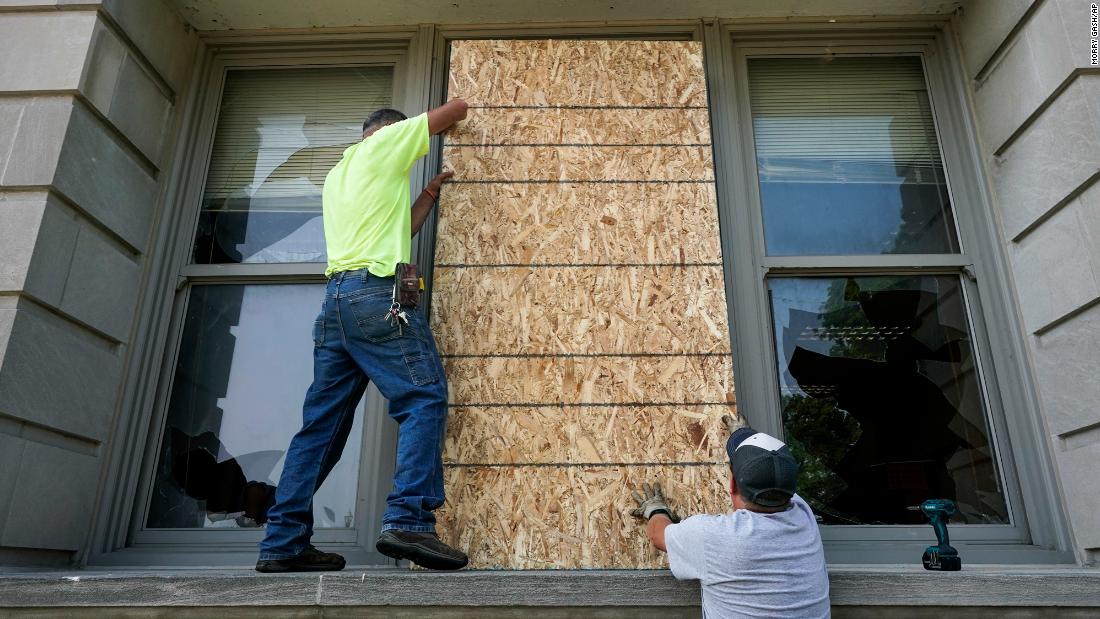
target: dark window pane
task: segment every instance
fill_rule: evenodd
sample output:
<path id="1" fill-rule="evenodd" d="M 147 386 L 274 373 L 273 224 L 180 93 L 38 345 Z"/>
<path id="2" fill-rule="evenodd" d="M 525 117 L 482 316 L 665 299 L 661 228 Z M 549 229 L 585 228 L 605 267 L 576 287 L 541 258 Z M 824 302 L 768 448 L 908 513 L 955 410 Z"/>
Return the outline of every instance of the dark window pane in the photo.
<path id="1" fill-rule="evenodd" d="M 301 426 L 303 397 L 312 379 L 313 324 L 322 302 L 323 285 L 218 285 L 192 288 L 147 523 L 151 528 L 262 527 L 290 439 Z M 361 438 L 361 415 L 357 415 L 345 453 L 315 497 L 314 514 L 316 527 L 351 527 L 354 514 Z"/>
<path id="2" fill-rule="evenodd" d="M 914 277 L 782 278 L 769 281 L 780 376 L 784 426 L 787 440 L 802 463 L 800 492 L 829 524 L 918 524 L 925 521 L 921 513 L 905 509 L 930 498 L 951 498 L 959 504 L 956 521 L 967 523 L 1008 523 L 1008 517 L 981 392 L 960 281 L 951 275 Z"/>
<path id="3" fill-rule="evenodd" d="M 762 58 L 749 60 L 750 94 L 767 254 L 772 255 L 855 255 L 909 253 L 956 253 L 959 248 L 921 61 L 916 57 L 842 58 Z"/>
<path id="4" fill-rule="evenodd" d="M 347 147 L 360 139 L 362 122 L 372 110 L 392 105 L 392 68 L 291 69 L 232 71 L 227 75 L 207 178 L 194 250 L 195 263 L 223 263 L 322 262 L 326 260 L 321 214 L 321 191 L 325 177 Z"/>

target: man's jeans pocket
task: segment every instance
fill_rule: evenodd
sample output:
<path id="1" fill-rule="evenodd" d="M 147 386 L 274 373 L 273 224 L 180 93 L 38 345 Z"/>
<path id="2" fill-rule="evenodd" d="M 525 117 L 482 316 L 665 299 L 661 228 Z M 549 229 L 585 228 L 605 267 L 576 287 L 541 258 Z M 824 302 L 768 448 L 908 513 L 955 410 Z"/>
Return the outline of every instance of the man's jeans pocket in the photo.
<path id="1" fill-rule="evenodd" d="M 349 306 L 362 335 L 367 341 L 374 343 L 380 343 L 400 337 L 402 332 L 389 318 L 387 313 L 392 303 L 392 290 L 383 288 L 377 288 L 353 292 L 347 297 Z"/>
<path id="2" fill-rule="evenodd" d="M 323 313 L 314 321 L 313 332 L 313 340 L 315 348 L 323 346 L 324 342 L 324 315 Z"/>
<path id="3" fill-rule="evenodd" d="M 424 316 L 419 309 L 405 309 L 409 324 L 402 324 L 400 328 L 388 317 L 387 313 L 392 304 L 392 290 L 388 288 L 375 288 L 351 293 L 347 297 L 347 302 L 361 334 L 368 342 L 385 346 L 395 352 L 399 351 L 408 370 L 408 376 L 412 383 L 419 386 L 438 382 L 440 378 L 434 355 L 429 344 L 425 339 L 432 337 Z"/>
<path id="4" fill-rule="evenodd" d="M 439 378 L 433 355 L 429 352 L 425 343 L 419 336 L 409 330 L 400 340 L 403 358 L 408 368 L 411 381 L 416 385 L 425 385 L 437 382 Z"/>

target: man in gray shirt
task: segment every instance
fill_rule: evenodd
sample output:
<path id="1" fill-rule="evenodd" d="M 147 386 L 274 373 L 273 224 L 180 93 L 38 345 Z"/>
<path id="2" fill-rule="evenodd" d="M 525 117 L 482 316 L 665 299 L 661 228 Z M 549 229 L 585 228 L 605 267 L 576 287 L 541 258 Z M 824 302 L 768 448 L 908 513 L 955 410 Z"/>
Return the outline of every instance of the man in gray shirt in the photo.
<path id="1" fill-rule="evenodd" d="M 773 437 L 748 428 L 735 429 L 726 443 L 732 473 L 730 487 L 733 511 L 719 515 L 696 515 L 679 522 L 658 485 L 643 484 L 645 496 L 633 493 L 640 506 L 630 513 L 646 520 L 646 535 L 656 548 L 668 553 L 670 568 L 675 578 L 700 580 L 702 588 L 703 616 L 709 619 L 751 617 L 824 618 L 830 617 L 829 586 L 819 529 L 810 507 L 795 493 L 799 466 L 784 443 Z"/>

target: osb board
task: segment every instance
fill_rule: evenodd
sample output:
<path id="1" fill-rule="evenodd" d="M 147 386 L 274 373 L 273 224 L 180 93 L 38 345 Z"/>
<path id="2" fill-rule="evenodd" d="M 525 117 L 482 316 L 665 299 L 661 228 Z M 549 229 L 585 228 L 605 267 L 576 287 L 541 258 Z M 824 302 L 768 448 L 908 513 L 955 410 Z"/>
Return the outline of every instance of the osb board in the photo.
<path id="1" fill-rule="evenodd" d="M 732 358 L 728 355 L 690 356 L 492 357 L 453 357 L 444 359 L 452 405 L 497 404 L 589 404 L 712 403 L 734 402 Z"/>
<path id="2" fill-rule="evenodd" d="M 517 568 L 655 568 L 663 563 L 628 512 L 631 492 L 643 481 L 661 479 L 684 514 L 727 509 L 724 471 L 722 413 L 736 414 L 701 48 L 697 43 L 645 41 L 461 41 L 453 43 L 448 97 L 463 97 L 471 106 L 469 118 L 444 137 L 443 165 L 456 173 L 441 195 L 433 286 L 433 320 L 450 381 L 451 416 L 445 445 L 449 499 L 440 516 L 443 537 L 470 553 L 473 566 Z"/>
<path id="3" fill-rule="evenodd" d="M 721 257 L 714 185 L 709 183 L 453 184 L 445 184 L 440 197 L 436 252 L 436 264 L 543 264 L 720 263 Z"/>
<path id="4" fill-rule="evenodd" d="M 518 267 L 480 268 L 436 268 L 433 311 L 440 325 L 436 333 L 442 354 L 491 354 L 507 351 L 517 354 L 624 354 L 657 351 L 668 353 L 699 352 L 730 352 L 721 266 L 671 266 L 618 267 L 605 266 L 572 268 Z"/>
<path id="5" fill-rule="evenodd" d="M 528 182 L 551 181 L 713 181 L 713 172 L 710 146 L 517 146 L 511 147 L 489 146 L 453 146 L 444 149 L 444 154 L 459 183 L 483 181 L 521 181 Z"/>
<path id="6" fill-rule="evenodd" d="M 440 536 L 470 553 L 471 567 L 521 569 L 613 567 L 650 568 L 668 567 L 666 556 L 651 547 L 638 522 L 627 513 L 635 504 L 629 494 L 644 482 L 659 481 L 677 510 L 686 515 L 705 512 L 716 513 L 729 511 L 728 467 L 725 463 L 699 466 L 612 466 L 448 467 L 445 477 L 448 500 L 437 516 Z"/>
<path id="7" fill-rule="evenodd" d="M 737 418 L 736 405 L 684 405 L 528 407 L 456 407 L 451 409 L 443 459 L 447 463 L 473 464 L 590 463 L 606 462 L 647 463 L 722 461 L 727 433 L 721 419 L 724 414 Z"/>
<path id="8" fill-rule="evenodd" d="M 471 106 L 639 106 L 706 107 L 707 99 L 701 42 L 682 41 L 465 40 L 452 42 L 448 96 L 465 99 Z"/>
<path id="9" fill-rule="evenodd" d="M 708 109 L 658 109 L 492 108 L 478 109 L 449 133 L 448 141 L 453 144 L 500 144 L 519 145 L 542 144 L 709 144 L 711 140 Z"/>

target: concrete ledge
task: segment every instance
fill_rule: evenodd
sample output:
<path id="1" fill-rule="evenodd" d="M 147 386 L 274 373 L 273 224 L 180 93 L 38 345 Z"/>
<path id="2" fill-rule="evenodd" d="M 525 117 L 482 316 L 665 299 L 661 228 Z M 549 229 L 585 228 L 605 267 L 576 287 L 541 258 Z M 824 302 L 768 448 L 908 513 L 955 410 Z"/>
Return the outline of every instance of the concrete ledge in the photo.
<path id="1" fill-rule="evenodd" d="M 697 583 L 675 581 L 667 571 L 466 571 L 454 573 L 421 572 L 396 569 L 373 569 L 324 574 L 263 575 L 243 570 L 28 571 L 0 575 L 0 607 L 132 607 L 165 606 L 215 607 L 253 606 L 276 607 L 328 606 L 480 607 L 664 607 L 699 608 L 700 596 Z M 835 567 L 830 571 L 834 607 L 929 607 L 936 606 L 1000 608 L 1050 607 L 1100 609 L 1100 571 L 1080 568 L 977 567 L 956 573 L 933 573 L 916 566 L 868 568 Z"/>

